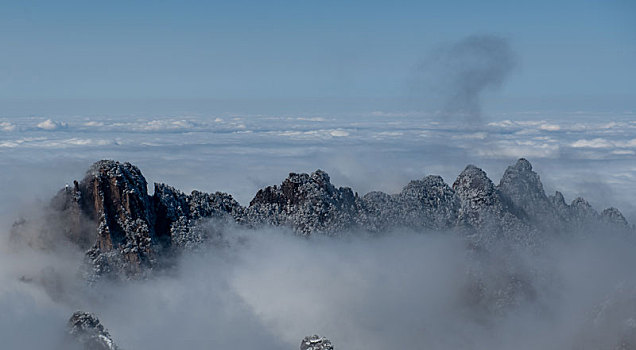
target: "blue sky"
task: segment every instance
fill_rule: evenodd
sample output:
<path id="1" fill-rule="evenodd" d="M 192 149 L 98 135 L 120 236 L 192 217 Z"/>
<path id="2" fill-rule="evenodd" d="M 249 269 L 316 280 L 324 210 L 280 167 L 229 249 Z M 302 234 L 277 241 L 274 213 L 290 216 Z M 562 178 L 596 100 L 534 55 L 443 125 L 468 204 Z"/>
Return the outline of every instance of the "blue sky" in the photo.
<path id="1" fill-rule="evenodd" d="M 165 98 L 264 99 L 335 98 L 342 99 L 411 98 L 408 81 L 418 63 L 438 46 L 473 35 L 496 35 L 507 39 L 518 58 L 518 63 L 497 94 L 491 94 L 492 104 L 513 105 L 518 101 L 525 109 L 540 108 L 549 100 L 558 107 L 572 111 L 579 103 L 589 109 L 615 106 L 618 110 L 636 108 L 636 5 L 630 1 L 535 1 L 531 2 L 485 1 L 227 1 L 137 1 L 133 3 L 122 1 L 3 1 L 0 7 L 0 98 L 28 100 L 82 98 L 95 99 L 116 98 L 120 99 Z"/>

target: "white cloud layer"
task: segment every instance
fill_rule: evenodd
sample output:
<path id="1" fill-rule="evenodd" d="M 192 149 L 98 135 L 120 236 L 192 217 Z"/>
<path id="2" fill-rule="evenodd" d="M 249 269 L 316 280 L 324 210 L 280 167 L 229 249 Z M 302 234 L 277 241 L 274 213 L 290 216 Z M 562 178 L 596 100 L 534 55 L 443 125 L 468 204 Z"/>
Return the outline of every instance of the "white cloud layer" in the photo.
<path id="1" fill-rule="evenodd" d="M 165 348 L 297 349 L 301 337 L 315 332 L 325 334 L 341 349 L 405 349 L 417 344 L 429 348 L 519 349 L 530 348 L 558 349 L 569 346 L 587 312 L 608 294 L 618 280 L 636 283 L 629 267 L 635 264 L 633 252 L 612 241 L 603 246 L 592 240 L 548 256 L 562 289 L 552 290 L 553 280 L 537 280 L 548 291 L 516 314 L 490 320 L 489 328 L 462 317 L 455 301 L 457 286 L 465 281 L 465 267 L 470 263 L 451 237 L 397 233 L 389 238 L 330 241 L 296 239 L 281 231 L 245 232 L 238 230 L 232 234 L 248 238 L 243 246 L 185 258 L 174 273 L 144 282 L 106 288 L 91 296 L 75 284 L 80 252 L 70 252 L 71 260 L 42 254 L 16 256 L 12 251 L 0 250 L 0 337 L 8 344 L 25 349 L 48 348 L 42 343 L 56 340 L 69 314 L 81 307 L 97 313 L 123 347 L 133 350 Z M 482 125 L 464 125 L 413 113 L 378 112 L 350 115 L 248 115 L 97 117 L 60 117 L 64 122 L 39 117 L 15 118 L 0 123 L 0 182 L 7 185 L 0 203 L 0 236 L 4 241 L 12 223 L 21 213 L 33 211 L 35 201 L 47 202 L 56 191 L 80 176 L 93 161 L 106 158 L 132 162 L 140 167 L 149 182 L 165 182 L 187 192 L 193 189 L 229 192 L 246 205 L 260 187 L 279 183 L 291 171 L 327 170 L 336 186 L 350 186 L 361 195 L 373 189 L 397 193 L 408 181 L 439 173 L 449 185 L 468 162 L 484 168 L 496 184 L 506 166 L 519 157 L 528 157 L 541 177 L 547 192 L 561 190 L 569 201 L 582 194 L 598 209 L 615 205 L 635 223 L 636 173 L 636 123 L 633 115 L 615 115 L 602 121 L 575 119 L 571 116 L 526 120 L 511 115 Z M 71 287 L 57 298 L 19 277 L 42 275 L 42 266 L 48 266 Z M 533 268 L 543 267 L 542 259 L 529 261 Z M 548 315 L 533 312 L 539 309 L 552 311 Z M 613 251 L 614 259 L 604 259 Z"/>
<path id="2" fill-rule="evenodd" d="M 50 119 L 41 122 L 36 125 L 38 129 L 47 130 L 54 130 L 62 128 L 64 128 L 68 125 L 66 123 L 57 121 L 54 121 Z"/>
<path id="3" fill-rule="evenodd" d="M 111 116 L 58 116 L 44 120 L 40 117 L 5 118 L 1 125 L 3 132 L 0 142 L 0 161 L 7 170 L 0 180 L 22 182 L 11 174 L 29 167 L 48 168 L 60 162 L 73 165 L 74 174 L 80 174 L 91 163 L 104 157 L 138 164 L 152 180 L 168 182 L 186 190 L 228 191 L 245 205 L 260 187 L 278 182 L 290 171 L 311 171 L 321 167 L 343 185 L 351 186 L 362 194 L 372 190 L 398 191 L 407 181 L 433 173 L 441 175 L 450 184 L 466 164 L 473 163 L 483 167 L 496 180 L 506 166 L 519 157 L 528 157 L 542 174 L 548 190 L 560 188 L 569 199 L 587 190 L 578 186 L 580 176 L 599 178 L 610 183 L 614 194 L 612 198 L 589 198 L 597 206 L 619 206 L 628 216 L 636 217 L 633 201 L 636 191 L 630 182 L 636 175 L 632 168 L 636 146 L 636 123 L 634 114 L 591 116 L 582 114 L 542 117 L 538 114 L 503 115 L 487 123 L 467 125 L 416 112 L 402 113 L 376 111 L 367 114 L 247 115 L 196 115 L 115 117 Z M 69 182 L 68 178 L 49 178 L 60 183 Z M 352 167 L 362 173 L 360 177 L 352 171 Z M 618 173 L 630 175 L 618 177 Z"/>

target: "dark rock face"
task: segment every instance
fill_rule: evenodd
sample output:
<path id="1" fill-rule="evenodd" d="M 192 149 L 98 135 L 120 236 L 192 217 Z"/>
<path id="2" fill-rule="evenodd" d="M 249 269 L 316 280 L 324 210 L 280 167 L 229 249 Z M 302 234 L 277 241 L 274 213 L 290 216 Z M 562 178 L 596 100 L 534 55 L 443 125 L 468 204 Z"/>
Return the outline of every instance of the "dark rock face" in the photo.
<path id="1" fill-rule="evenodd" d="M 218 192 L 211 194 L 194 191 L 188 195 L 165 184 L 155 184 L 153 196 L 148 195 L 146 181 L 138 168 L 128 163 L 101 160 L 91 167 L 83 180 L 60 191 L 50 205 L 58 227 L 72 241 L 87 251 L 87 257 L 93 269 L 88 278 L 107 276 L 138 278 L 160 264 L 160 257 L 169 256 L 185 249 L 195 249 L 204 245 L 211 231 L 200 227 L 201 221 L 212 219 L 237 223 L 252 227 L 267 225 L 288 227 L 303 236 L 315 234 L 335 235 L 355 231 L 378 232 L 399 228 L 442 231 L 457 230 L 464 232 L 472 245 L 486 249 L 502 241 L 529 248 L 541 244 L 541 235 L 568 232 L 602 226 L 632 230 L 618 209 L 610 208 L 599 214 L 583 199 L 577 198 L 569 206 L 559 192 L 549 197 L 545 195 L 540 179 L 527 160 L 521 159 L 506 170 L 497 187 L 482 169 L 472 165 L 467 166 L 450 188 L 438 175 L 409 182 L 401 192 L 393 195 L 380 192 L 370 192 L 361 198 L 349 188 L 332 186 L 327 172 L 318 170 L 310 174 L 291 173 L 280 185 L 267 187 L 258 191 L 248 207 L 243 207 L 228 194 Z"/>
<path id="2" fill-rule="evenodd" d="M 186 248 L 199 244 L 203 239 L 202 234 L 193 233 L 192 228 L 198 220 L 226 215 L 233 218 L 241 216 L 241 207 L 231 196 L 222 193 L 206 194 L 195 191 L 190 195 L 186 195 L 168 186 L 160 184 L 155 184 L 155 193 L 151 198 L 147 191 L 147 182 L 137 167 L 127 163 L 104 160 L 96 163 L 89 169 L 83 180 L 60 191 L 52 201 L 52 208 L 58 212 L 65 234 L 71 241 L 88 250 L 86 254 L 92 268 L 87 277 L 91 280 L 105 276 L 130 278 L 142 276 L 158 264 L 157 256 L 181 247 Z"/>
<path id="3" fill-rule="evenodd" d="M 334 348 L 331 343 L 327 338 L 315 335 L 305 337 L 301 342 L 300 350 L 333 350 Z"/>
<path id="4" fill-rule="evenodd" d="M 153 232 L 152 223 L 154 218 L 147 191 L 147 183 L 138 168 L 130 164 L 111 161 L 100 161 L 91 166 L 83 180 L 79 184 L 76 180 L 72 189 L 68 187 L 61 191 L 53 201 L 65 211 L 68 225 L 67 236 L 82 247 L 90 246 L 86 256 L 92 261 L 95 273 L 100 275 L 115 271 L 127 275 L 136 275 L 153 265 L 155 257 L 151 244 Z M 97 229 L 87 227 L 86 221 L 93 222 Z"/>
<path id="5" fill-rule="evenodd" d="M 119 349 L 112 339 L 108 331 L 103 326 L 95 315 L 86 312 L 78 311 L 72 315 L 67 324 L 68 332 L 74 341 L 78 343 L 86 350 L 117 350 Z"/>

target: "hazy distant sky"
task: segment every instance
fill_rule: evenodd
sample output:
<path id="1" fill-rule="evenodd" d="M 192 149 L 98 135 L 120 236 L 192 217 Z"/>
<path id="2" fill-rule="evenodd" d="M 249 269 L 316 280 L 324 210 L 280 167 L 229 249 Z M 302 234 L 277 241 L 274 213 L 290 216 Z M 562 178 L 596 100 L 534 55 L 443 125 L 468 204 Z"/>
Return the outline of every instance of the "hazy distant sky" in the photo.
<path id="1" fill-rule="evenodd" d="M 507 39 L 519 59 L 519 63 L 497 97 L 501 101 L 536 101 L 538 106 L 547 99 L 561 99 L 564 109 L 573 109 L 580 103 L 591 108 L 615 104 L 616 108 L 634 109 L 636 90 L 636 3 L 631 1 L 335 1 L 46 1 L 1 1 L 0 9 L 0 99 L 79 98 L 213 98 L 225 99 L 372 98 L 409 98 L 409 78 L 419 61 L 438 46 L 472 35 L 496 35 Z"/>

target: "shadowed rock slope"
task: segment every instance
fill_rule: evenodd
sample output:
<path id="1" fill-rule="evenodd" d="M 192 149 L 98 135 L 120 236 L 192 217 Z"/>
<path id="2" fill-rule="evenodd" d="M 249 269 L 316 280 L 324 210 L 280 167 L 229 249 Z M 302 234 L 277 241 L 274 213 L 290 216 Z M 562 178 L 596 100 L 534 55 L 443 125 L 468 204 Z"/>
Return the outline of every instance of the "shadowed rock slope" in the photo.
<path id="1" fill-rule="evenodd" d="M 139 278 L 160 265 L 162 260 L 182 250 L 201 247 L 208 237 L 210 230 L 198 227 L 203 220 L 217 219 L 214 223 L 233 222 L 247 227 L 274 226 L 287 227 L 304 236 L 319 234 L 336 236 L 348 232 L 379 232 L 395 229 L 450 231 L 462 232 L 472 245 L 485 248 L 502 241 L 529 247 L 540 244 L 544 235 L 568 234 L 582 227 L 610 228 L 627 231 L 634 230 L 616 208 L 609 208 L 599 214 L 581 197 L 567 204 L 559 191 L 553 196 L 546 195 L 538 175 L 526 159 L 519 159 L 515 164 L 507 168 L 498 186 L 479 168 L 469 164 L 450 187 L 440 176 L 431 176 L 409 182 L 398 194 L 371 192 L 361 197 L 351 189 L 332 185 L 326 172 L 318 170 L 310 174 L 291 173 L 281 184 L 260 189 L 247 207 L 243 207 L 228 194 L 219 192 L 211 194 L 194 191 L 187 195 L 165 184 L 155 184 L 152 196 L 147 191 L 147 183 L 140 170 L 132 164 L 106 160 L 93 164 L 82 180 L 60 191 L 52 201 L 53 216 L 62 221 L 60 226 L 68 239 L 87 251 L 86 255 L 91 267 L 87 278 L 94 279 L 105 276 Z"/>

